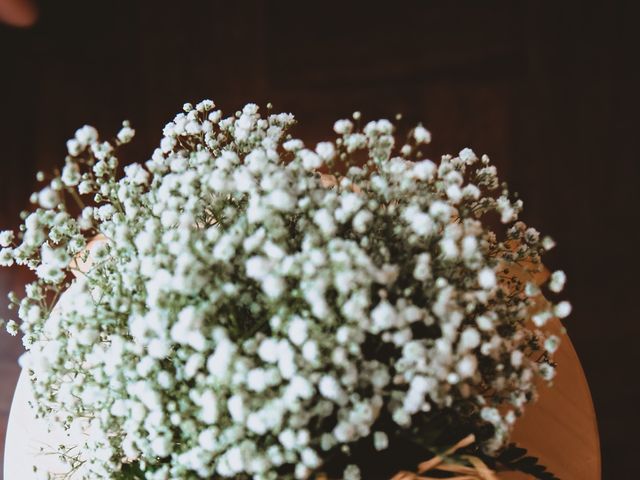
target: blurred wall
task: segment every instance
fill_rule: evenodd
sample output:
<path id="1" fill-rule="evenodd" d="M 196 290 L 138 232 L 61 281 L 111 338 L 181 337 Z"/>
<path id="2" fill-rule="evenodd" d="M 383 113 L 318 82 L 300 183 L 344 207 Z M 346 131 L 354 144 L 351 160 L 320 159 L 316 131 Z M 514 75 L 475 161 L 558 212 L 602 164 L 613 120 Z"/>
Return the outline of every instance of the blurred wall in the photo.
<path id="1" fill-rule="evenodd" d="M 110 137 L 125 118 L 131 120 L 139 135 L 126 152 L 127 161 L 144 161 L 160 138 L 161 128 L 185 102 L 211 98 L 230 113 L 247 101 L 272 102 L 277 110 L 295 112 L 301 123 L 297 132 L 310 143 L 331 136 L 333 120 L 361 109 L 366 119 L 403 113 L 406 125 L 422 120 L 435 136 L 430 151 L 433 157 L 468 146 L 491 156 L 526 204 L 524 220 L 556 238 L 560 246 L 546 260 L 551 268 L 565 268 L 569 278 L 567 293 L 575 307 L 567 327 L 581 357 L 592 389 L 601 433 L 605 479 L 617 474 L 627 479 L 633 465 L 631 434 L 639 426 L 635 408 L 640 396 L 633 369 L 640 359 L 636 342 L 640 329 L 635 283 L 638 239 L 638 187 L 640 164 L 635 146 L 638 75 L 634 69 L 639 54 L 633 44 L 638 9 L 633 3 L 611 2 L 473 1 L 319 2 L 260 1 L 226 2 L 210 0 L 198 2 L 49 0 L 40 3 L 40 20 L 29 30 L 0 26 L 0 227 L 15 227 L 18 212 L 26 206 L 36 170 L 53 168 L 63 162 L 65 142 L 82 123 L 93 124 Z M 18 340 L 0 335 L 0 434 L 3 440 L 9 404 L 17 373 Z M 2 269 L 0 273 L 0 296 L 25 279 Z"/>

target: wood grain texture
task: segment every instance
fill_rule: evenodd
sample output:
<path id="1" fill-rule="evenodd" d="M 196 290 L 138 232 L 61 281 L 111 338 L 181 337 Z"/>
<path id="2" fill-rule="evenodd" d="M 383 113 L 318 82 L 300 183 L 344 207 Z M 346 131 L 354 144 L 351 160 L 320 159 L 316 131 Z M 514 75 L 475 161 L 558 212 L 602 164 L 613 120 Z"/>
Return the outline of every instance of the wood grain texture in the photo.
<path id="1" fill-rule="evenodd" d="M 589 387 L 577 354 L 569 337 L 562 336 L 561 344 L 553 359 L 558 364 L 557 373 L 552 387 L 540 384 L 540 397 L 538 402 L 528 407 L 523 416 L 518 421 L 512 436 L 512 441 L 527 449 L 529 454 L 539 458 L 539 462 L 561 479 L 601 480 L 601 466 L 600 443 L 596 417 Z M 504 479 L 512 480 L 528 478 L 517 474 L 504 475 Z M 559 333 L 561 326 L 555 319 L 551 328 Z"/>

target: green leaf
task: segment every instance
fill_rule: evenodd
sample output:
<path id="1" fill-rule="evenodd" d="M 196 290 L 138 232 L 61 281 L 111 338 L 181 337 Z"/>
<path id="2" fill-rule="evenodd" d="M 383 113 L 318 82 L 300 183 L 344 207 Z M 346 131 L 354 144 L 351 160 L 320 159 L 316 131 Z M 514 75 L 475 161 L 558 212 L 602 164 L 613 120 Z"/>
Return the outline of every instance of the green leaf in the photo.
<path id="1" fill-rule="evenodd" d="M 507 446 L 505 450 L 500 453 L 497 457 L 493 458 L 494 461 L 508 470 L 513 470 L 522 472 L 530 475 L 539 480 L 561 480 L 552 473 L 546 467 L 538 463 L 539 459 L 537 457 L 527 456 L 527 450 L 512 443 Z"/>
<path id="2" fill-rule="evenodd" d="M 120 470 L 119 476 L 115 477 L 116 479 L 121 480 L 144 480 L 145 477 L 138 463 L 130 463 L 128 464 L 124 464 L 121 471 Z"/>

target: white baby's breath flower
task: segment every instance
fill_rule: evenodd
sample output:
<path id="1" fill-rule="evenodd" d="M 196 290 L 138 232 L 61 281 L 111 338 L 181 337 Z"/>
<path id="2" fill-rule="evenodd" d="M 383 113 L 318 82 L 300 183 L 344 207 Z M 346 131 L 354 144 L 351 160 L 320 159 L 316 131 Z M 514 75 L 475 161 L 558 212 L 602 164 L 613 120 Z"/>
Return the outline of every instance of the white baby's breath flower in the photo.
<path id="1" fill-rule="evenodd" d="M 544 249 L 548 251 L 549 250 L 553 249 L 555 246 L 556 245 L 554 240 L 551 237 L 547 236 L 543 238 L 542 244 Z"/>
<path id="2" fill-rule="evenodd" d="M 355 465 L 348 465 L 345 469 L 343 474 L 344 480 L 361 480 L 361 473 L 359 468 Z"/>
<path id="3" fill-rule="evenodd" d="M 135 134 L 135 130 L 130 127 L 127 121 L 125 123 L 120 131 L 118 132 L 117 137 L 120 143 L 129 143 L 133 138 Z"/>
<path id="4" fill-rule="evenodd" d="M 259 281 L 264 279 L 268 275 L 271 270 L 271 263 L 266 258 L 259 256 L 253 256 L 248 259 L 245 264 L 246 272 L 248 277 Z"/>
<path id="5" fill-rule="evenodd" d="M 278 189 L 280 190 L 275 190 L 270 193 L 267 199 L 270 205 L 277 210 L 284 211 L 290 211 L 295 205 L 295 200 L 288 192 Z"/>
<path id="6" fill-rule="evenodd" d="M 562 271 L 555 271 L 551 276 L 549 284 L 549 287 L 551 291 L 558 293 L 562 291 L 564 287 L 566 280 L 566 274 Z"/>
<path id="7" fill-rule="evenodd" d="M 68 162 L 65 166 L 62 171 L 61 179 L 63 183 L 67 186 L 74 186 L 79 183 L 81 178 L 79 164 Z"/>
<path id="8" fill-rule="evenodd" d="M 319 168 L 322 164 L 322 157 L 315 153 L 309 150 L 302 150 L 298 153 L 302 159 L 302 164 L 305 169 L 310 170 L 314 170 Z"/>
<path id="9" fill-rule="evenodd" d="M 320 228 L 324 235 L 328 237 L 333 235 L 335 232 L 337 227 L 336 226 L 332 216 L 327 210 L 323 208 L 317 211 L 314 215 L 313 219 L 316 224 Z"/>
<path id="10" fill-rule="evenodd" d="M 458 257 L 459 253 L 459 249 L 457 244 L 453 238 L 443 238 L 439 243 L 441 251 L 443 257 L 449 259 L 454 259 Z"/>
<path id="11" fill-rule="evenodd" d="M 53 209 L 59 204 L 60 200 L 59 194 L 54 190 L 50 187 L 46 187 L 38 193 L 38 202 L 40 206 L 46 209 Z"/>
<path id="12" fill-rule="evenodd" d="M 14 240 L 14 232 L 9 230 L 5 230 L 0 232 L 0 247 L 9 247 Z"/>
<path id="13" fill-rule="evenodd" d="M 431 133 L 425 128 L 421 124 L 414 129 L 413 135 L 416 143 L 421 144 L 427 144 L 431 142 Z"/>
<path id="14" fill-rule="evenodd" d="M 474 152 L 469 148 L 463 148 L 459 153 L 459 158 L 464 162 L 467 164 L 471 164 L 477 161 L 479 159 L 478 158 Z"/>
<path id="15" fill-rule="evenodd" d="M 10 248 L 3 248 L 1 249 L 0 250 L 0 266 L 2 266 L 9 267 L 13 265 L 15 261 L 14 259 L 15 253 L 14 249 Z"/>
<path id="16" fill-rule="evenodd" d="M 335 153 L 335 148 L 333 142 L 319 142 L 316 147 L 316 152 L 321 159 L 326 162 L 333 160 Z"/>
<path id="17" fill-rule="evenodd" d="M 459 361 L 457 365 L 456 370 L 460 377 L 464 379 L 472 376 L 475 374 L 477 366 L 477 358 L 471 355 L 467 355 Z"/>
<path id="18" fill-rule="evenodd" d="M 540 327 L 545 325 L 551 318 L 552 316 L 550 312 L 546 311 L 542 311 L 537 313 L 532 316 L 532 320 L 536 326 Z"/>
<path id="19" fill-rule="evenodd" d="M 479 446 L 488 449 L 504 446 L 510 426 L 535 392 L 536 376 L 549 380 L 556 372 L 551 363 L 532 364 L 526 353 L 534 336 L 550 357 L 559 341 L 543 331 L 552 316 L 564 318 L 572 311 L 567 301 L 531 313 L 532 298 L 542 294 L 537 285 L 519 280 L 514 263 L 541 269 L 539 254 L 554 243 L 516 219 L 523 206 L 503 186 L 491 161 L 467 148 L 434 162 L 422 159 L 421 147 L 432 139 L 428 130 L 419 124 L 398 144 L 394 124 L 386 119 L 362 122 L 360 112 L 333 125 L 338 138 L 318 143 L 313 151 L 291 135 L 292 114 L 261 113 L 254 103 L 227 117 L 210 101 L 188 103 L 163 130 L 163 137 L 147 162 L 127 165 L 121 178 L 117 148 L 131 140 L 135 131 L 126 121 L 113 142 L 100 141 L 96 129 L 84 126 L 67 145 L 70 153 L 61 172 L 31 198 L 35 211 L 26 215 L 19 233 L 0 231 L 0 266 L 25 265 L 37 274 L 22 298 L 9 298 L 23 323 L 7 322 L 9 332 L 23 331 L 37 414 L 63 428 L 69 418 L 90 418 L 85 444 L 70 449 L 84 459 L 77 473 L 81 480 L 112 478 L 130 463 L 150 480 L 177 478 L 248 478 L 270 480 L 289 472 L 292 478 L 308 478 L 335 454 L 347 480 L 360 480 L 363 461 L 350 446 L 361 440 L 379 450 L 396 447 L 397 439 L 415 434 L 426 414 L 465 405 L 474 426 L 491 426 L 495 434 Z M 496 233 L 484 222 L 485 214 L 497 214 L 508 226 Z M 551 276 L 548 289 L 559 293 L 566 279 L 560 270 Z M 48 304 L 76 276 L 54 311 Z M 65 202 L 87 203 L 78 216 Z M 100 231 L 85 259 L 88 237 Z M 331 172 L 331 183 L 317 169 Z M 486 396 L 487 384 L 496 395 Z"/>
<path id="20" fill-rule="evenodd" d="M 271 363 L 277 362 L 278 356 L 278 343 L 275 339 L 271 338 L 265 338 L 260 344 L 258 352 L 263 361 Z"/>
<path id="21" fill-rule="evenodd" d="M 544 346 L 547 351 L 551 353 L 555 353 L 559 345 L 560 340 L 559 340 L 558 336 L 552 335 L 545 340 Z"/>
<path id="22" fill-rule="evenodd" d="M 468 328 L 463 331 L 461 335 L 459 347 L 462 351 L 466 351 L 474 349 L 479 346 L 481 339 L 479 332 L 473 328 Z"/>
<path id="23" fill-rule="evenodd" d="M 490 268 L 483 268 L 478 275 L 478 282 L 481 288 L 489 290 L 496 286 L 496 276 L 494 270 Z"/>
<path id="24" fill-rule="evenodd" d="M 572 308 L 571 304 L 570 303 L 566 301 L 562 301 L 556 306 L 554 311 L 557 316 L 557 317 L 562 319 L 567 317 L 571 314 Z"/>
<path id="25" fill-rule="evenodd" d="M 303 344 L 307 338 L 308 334 L 308 322 L 303 319 L 299 317 L 295 317 L 289 324 L 288 334 L 290 339 L 293 344 L 299 346 Z"/>
<path id="26" fill-rule="evenodd" d="M 19 330 L 18 324 L 13 320 L 9 320 L 6 325 L 6 328 L 7 332 L 13 336 L 17 335 L 17 334 Z"/>
<path id="27" fill-rule="evenodd" d="M 301 140 L 297 139 L 292 139 L 283 143 L 283 148 L 288 151 L 298 151 L 303 149 L 304 148 L 304 144 Z"/>
<path id="28" fill-rule="evenodd" d="M 367 230 L 374 217 L 374 216 L 370 211 L 366 210 L 360 210 L 354 217 L 352 221 L 354 230 L 359 233 L 365 233 Z"/>
<path id="29" fill-rule="evenodd" d="M 98 140 L 98 133 L 96 129 L 91 126 L 86 125 L 78 129 L 75 133 L 75 138 L 81 146 L 86 146 Z"/>
<path id="30" fill-rule="evenodd" d="M 353 124 L 350 120 L 346 119 L 342 119 L 335 122 L 333 129 L 337 134 L 342 135 L 346 134 L 351 132 L 353 128 Z"/>
<path id="31" fill-rule="evenodd" d="M 268 297 L 272 299 L 276 299 L 281 296 L 284 292 L 286 288 L 286 283 L 282 277 L 271 274 L 267 274 L 262 280 L 262 288 L 264 292 Z"/>
<path id="32" fill-rule="evenodd" d="M 374 445 L 376 450 L 384 450 L 388 447 L 389 443 L 388 437 L 386 433 L 381 431 L 379 431 L 374 433 Z"/>

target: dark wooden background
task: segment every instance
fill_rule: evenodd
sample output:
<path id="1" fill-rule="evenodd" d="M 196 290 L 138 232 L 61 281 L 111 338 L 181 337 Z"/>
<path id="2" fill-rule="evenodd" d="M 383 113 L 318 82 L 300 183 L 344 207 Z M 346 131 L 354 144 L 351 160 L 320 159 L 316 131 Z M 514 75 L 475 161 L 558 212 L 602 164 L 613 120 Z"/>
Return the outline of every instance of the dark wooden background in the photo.
<path id="1" fill-rule="evenodd" d="M 15 227 L 18 211 L 26 206 L 37 169 L 49 169 L 63 161 L 65 141 L 80 124 L 89 123 L 112 136 L 124 118 L 131 120 L 139 135 L 127 152 L 127 160 L 145 160 L 160 137 L 161 128 L 184 103 L 210 97 L 230 113 L 248 101 L 273 102 L 277 110 L 293 111 L 302 122 L 298 132 L 311 142 L 330 136 L 333 120 L 358 108 L 367 118 L 404 113 L 408 123 L 422 120 L 433 131 L 432 157 L 468 146 L 492 156 L 511 185 L 525 198 L 525 220 L 556 238 L 560 246 L 546 260 L 551 268 L 565 268 L 569 277 L 567 293 L 576 308 L 566 325 L 581 357 L 593 393 L 601 435 L 604 478 L 634 478 L 640 397 L 638 382 L 640 324 L 638 287 L 639 201 L 640 159 L 638 153 L 638 50 L 634 47 L 639 9 L 630 2 L 469 1 L 319 2 L 252 1 L 238 2 L 81 1 L 51 0 L 41 3 L 41 18 L 34 28 L 20 30 L 0 25 L 0 226 Z M 19 341 L 0 334 L 0 434 L 2 438 L 18 368 Z M 0 271 L 0 310 L 5 309 L 4 293 L 22 281 L 10 271 Z"/>

